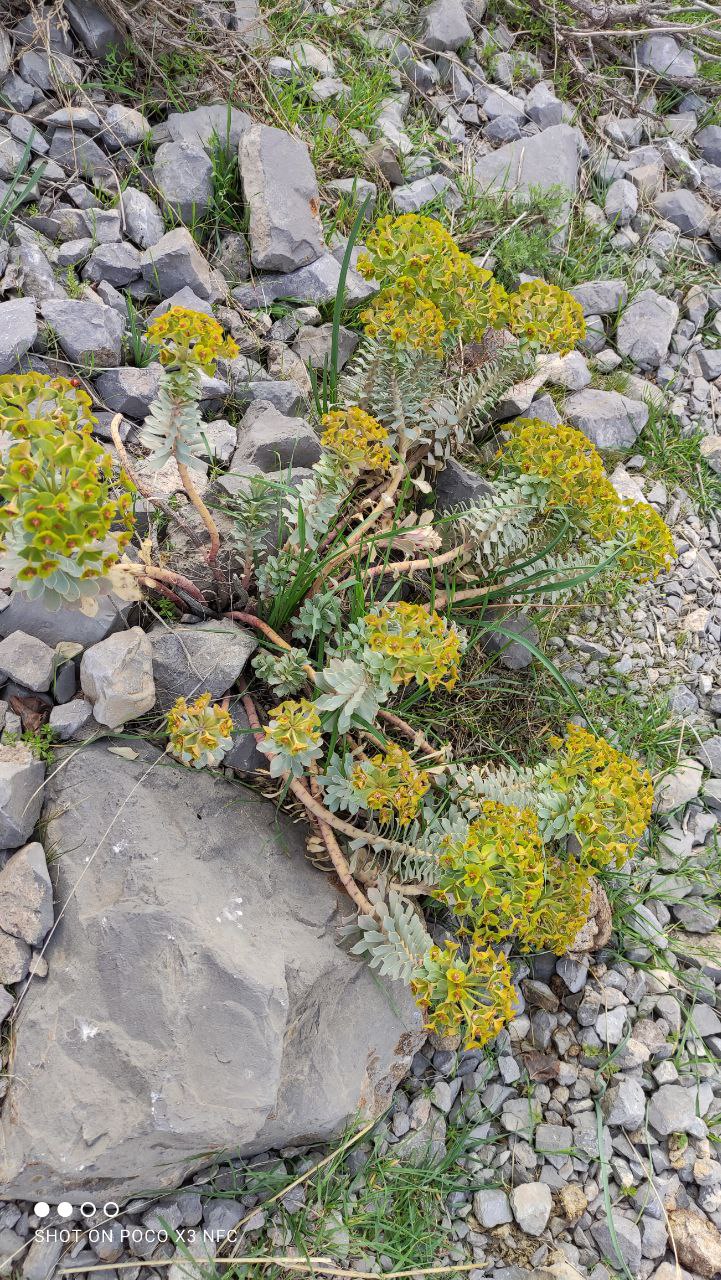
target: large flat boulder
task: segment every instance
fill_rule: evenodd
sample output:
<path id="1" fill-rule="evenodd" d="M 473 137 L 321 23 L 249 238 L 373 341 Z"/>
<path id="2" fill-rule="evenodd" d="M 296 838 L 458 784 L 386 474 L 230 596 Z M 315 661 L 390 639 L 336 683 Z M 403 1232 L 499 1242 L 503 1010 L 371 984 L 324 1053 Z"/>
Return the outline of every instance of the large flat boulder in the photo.
<path id="1" fill-rule="evenodd" d="M 569 193 L 560 217 L 564 224 L 567 219 L 571 196 L 576 192 L 578 182 L 579 160 L 579 133 L 573 126 L 559 124 L 530 137 L 523 137 L 477 159 L 473 171 L 476 185 L 481 192 L 504 190 L 528 194 L 533 187 L 545 191 L 558 186 Z"/>
<path id="2" fill-rule="evenodd" d="M 302 833 L 264 801 L 240 787 L 176 765 L 148 746 L 134 762 L 119 758 L 99 742 L 73 756 L 50 782 L 46 799 L 47 841 L 54 852 L 55 905 L 67 904 L 47 952 L 49 976 L 29 988 L 16 1022 L 12 1079 L 0 1120 L 0 1198 L 80 1202 L 89 1197 L 123 1199 L 173 1185 L 221 1149 L 242 1155 L 334 1136 L 357 1114 L 378 1115 L 420 1043 L 419 1016 L 405 987 L 384 988 L 368 969 L 336 946 L 336 929 L 349 901 L 305 859 Z"/>

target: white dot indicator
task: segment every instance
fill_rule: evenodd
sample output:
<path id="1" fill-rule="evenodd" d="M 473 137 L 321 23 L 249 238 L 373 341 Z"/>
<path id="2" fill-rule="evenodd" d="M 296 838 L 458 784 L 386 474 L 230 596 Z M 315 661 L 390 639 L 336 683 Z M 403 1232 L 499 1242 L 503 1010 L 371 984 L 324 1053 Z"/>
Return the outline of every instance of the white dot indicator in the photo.
<path id="1" fill-rule="evenodd" d="M 50 1205 L 46 1202 L 39 1202 L 34 1205 L 34 1211 L 35 1215 L 41 1218 L 48 1216 L 50 1212 Z"/>
<path id="2" fill-rule="evenodd" d="M 57 1209 L 58 1215 L 62 1218 L 69 1218 L 73 1211 L 73 1206 L 68 1202 L 63 1201 L 58 1204 Z"/>

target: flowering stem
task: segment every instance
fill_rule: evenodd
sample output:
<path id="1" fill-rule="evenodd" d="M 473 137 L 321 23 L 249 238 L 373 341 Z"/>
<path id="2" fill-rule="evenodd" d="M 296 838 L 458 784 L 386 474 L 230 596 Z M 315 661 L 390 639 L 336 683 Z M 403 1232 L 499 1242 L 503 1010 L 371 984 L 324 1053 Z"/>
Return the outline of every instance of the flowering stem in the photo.
<path id="1" fill-rule="evenodd" d="M 462 555 L 467 555 L 468 549 L 468 543 L 463 543 L 437 556 L 430 556 L 418 560 L 412 559 L 373 566 L 365 570 L 364 577 L 371 578 L 387 575 L 395 575 L 399 573 L 406 573 L 411 574 L 416 571 L 428 569 L 434 569 L 445 564 Z M 338 591 L 352 585 L 356 579 L 349 579 L 339 585 Z"/>
<path id="2" fill-rule="evenodd" d="M 127 452 L 119 434 L 119 425 L 122 420 L 122 414 L 117 414 L 111 419 L 110 426 L 111 437 L 122 466 L 135 487 L 142 496 L 160 510 L 169 520 L 173 520 L 177 523 L 196 546 L 200 543 L 196 532 L 165 500 L 153 495 L 150 487 L 139 479 L 132 466 Z"/>
<path id="3" fill-rule="evenodd" d="M 328 578 L 340 565 L 353 556 L 355 548 L 364 535 L 393 504 L 395 495 L 406 472 L 405 462 L 401 461 L 394 469 L 387 485 L 380 498 L 370 513 L 354 531 L 350 536 L 343 551 L 322 569 L 308 594 L 310 598 L 317 593 Z"/>
<path id="4" fill-rule="evenodd" d="M 191 477 L 189 469 L 186 464 L 182 463 L 176 458 L 179 474 L 184 488 L 191 502 L 198 512 L 209 534 L 211 544 L 207 554 L 208 563 L 214 565 L 220 545 L 220 535 L 216 524 L 210 512 L 202 500 Z"/>
<path id="5" fill-rule="evenodd" d="M 330 826 L 318 816 L 317 819 L 318 827 L 339 880 L 361 913 L 372 917 L 376 914 L 370 902 L 355 882 L 348 863 Z M 315 777 L 311 775 L 310 784 L 314 799 L 318 800 L 319 789 Z M 303 784 L 299 782 L 299 786 L 304 788 Z"/>

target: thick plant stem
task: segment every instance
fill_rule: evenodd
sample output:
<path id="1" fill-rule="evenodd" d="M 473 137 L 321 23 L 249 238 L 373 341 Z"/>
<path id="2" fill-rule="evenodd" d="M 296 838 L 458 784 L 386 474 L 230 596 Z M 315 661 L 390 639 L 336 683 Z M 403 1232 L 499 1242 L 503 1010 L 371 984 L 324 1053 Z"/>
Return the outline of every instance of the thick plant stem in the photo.
<path id="1" fill-rule="evenodd" d="M 437 609 L 443 609 L 451 599 L 454 603 L 457 601 L 472 600 L 477 599 L 480 605 L 484 598 L 489 595 L 492 591 L 497 590 L 497 586 L 488 586 L 486 587 L 477 587 L 465 589 L 451 593 L 444 591 L 438 593 L 433 600 Z"/>
<path id="2" fill-rule="evenodd" d="M 205 605 L 205 599 L 199 589 L 191 580 L 180 574 L 171 570 L 155 566 L 148 566 L 140 562 L 124 562 L 124 566 L 128 573 L 139 578 L 148 578 L 179 587 L 186 591 L 190 596 L 201 604 Z"/>
<path id="3" fill-rule="evenodd" d="M 355 882 L 348 863 L 330 826 L 318 817 L 317 822 L 320 833 L 332 862 L 338 878 L 349 896 L 362 914 L 372 916 L 376 915 L 372 905 Z M 311 790 L 315 799 L 317 799 L 318 784 L 311 775 Z"/>
<path id="4" fill-rule="evenodd" d="M 309 593 L 309 597 L 317 594 L 330 575 L 342 564 L 354 555 L 358 543 L 368 531 L 389 509 L 393 504 L 394 498 L 406 472 L 406 462 L 402 461 L 394 469 L 387 485 L 378 501 L 370 513 L 354 531 L 350 536 L 345 547 L 319 574 Z"/>
<path id="5" fill-rule="evenodd" d="M 159 509 L 170 520 L 175 521 L 196 546 L 199 545 L 199 536 L 165 500 L 153 495 L 149 486 L 140 480 L 133 468 L 126 450 L 119 433 L 119 425 L 122 420 L 122 414 L 116 414 L 110 421 L 110 433 L 121 464 L 135 487 L 141 495 Z"/>
<path id="6" fill-rule="evenodd" d="M 434 748 L 425 736 L 420 730 L 416 730 L 398 715 L 383 708 L 379 708 L 378 717 L 394 727 L 398 732 L 411 741 L 419 749 L 432 756 L 442 759 L 445 755 L 444 750 Z"/>
<path id="7" fill-rule="evenodd" d="M 463 543 L 437 556 L 431 556 L 421 559 L 409 559 L 398 562 L 390 562 L 373 566 L 364 571 L 364 577 L 373 578 L 381 576 L 394 576 L 400 573 L 411 575 L 416 571 L 425 570 L 433 570 L 460 557 L 468 554 L 468 545 Z M 352 585 L 356 579 L 349 579 L 339 585 L 339 591 Z"/>
<path id="8" fill-rule="evenodd" d="M 179 474 L 185 490 L 192 504 L 198 512 L 209 534 L 211 544 L 207 554 L 208 563 L 213 565 L 216 560 L 220 544 L 220 535 L 216 524 L 210 512 L 204 503 L 192 480 L 189 469 L 186 464 L 180 462 L 176 459 Z"/>

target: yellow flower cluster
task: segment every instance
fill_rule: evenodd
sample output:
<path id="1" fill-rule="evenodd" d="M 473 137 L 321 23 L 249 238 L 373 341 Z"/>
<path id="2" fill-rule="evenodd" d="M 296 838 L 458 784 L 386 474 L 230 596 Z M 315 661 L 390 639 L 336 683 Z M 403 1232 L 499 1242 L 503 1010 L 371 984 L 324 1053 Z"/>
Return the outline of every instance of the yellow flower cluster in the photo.
<path id="1" fill-rule="evenodd" d="M 168 749 L 178 760 L 196 769 L 219 764 L 232 745 L 233 721 L 228 711 L 219 704 L 210 705 L 210 693 L 204 693 L 190 705 L 185 698 L 179 697 L 167 714 L 166 722 L 169 739 Z"/>
<path id="2" fill-rule="evenodd" d="M 37 371 L 16 375 L 8 374 L 0 377 L 0 430 L 8 431 L 17 439 L 27 438 L 33 434 L 34 424 L 51 422 L 59 431 L 76 430 L 94 423 L 95 419 L 91 413 L 92 401 L 88 393 L 72 380 L 60 376 L 51 378 Z"/>
<path id="3" fill-rule="evenodd" d="M 163 366 L 198 367 L 211 376 L 214 372 L 218 358 L 234 359 L 240 351 L 232 338 L 223 336 L 223 329 L 213 317 L 185 307 L 174 306 L 148 326 L 147 339 L 159 349 L 158 359 Z"/>
<path id="4" fill-rule="evenodd" d="M 452 237 L 437 220 L 416 214 L 409 214 L 394 218 L 390 216 L 381 219 L 367 238 L 366 251 L 358 259 L 358 271 L 379 283 L 381 293 L 360 316 L 370 337 L 384 337 L 394 345 L 418 348 L 436 353 L 440 352 L 444 335 L 469 341 L 478 339 L 488 327 L 503 328 L 508 318 L 506 293 L 489 272 L 477 266 L 470 257 L 459 249 Z"/>
<path id="5" fill-rule="evenodd" d="M 537 280 L 520 284 L 519 290 L 508 296 L 509 328 L 516 337 L 524 339 L 536 347 L 561 354 L 568 354 L 585 335 L 586 329 L 582 308 L 571 295 L 557 286 Z"/>
<path id="6" fill-rule="evenodd" d="M 625 861 L 650 822 L 653 799 L 653 786 L 649 772 L 609 743 L 580 726 L 568 724 L 565 741 L 553 736 L 549 742 L 556 753 L 549 776 L 549 783 L 554 792 L 567 802 L 572 824 L 572 830 L 580 845 L 579 861 L 593 872 Z"/>
<path id="7" fill-rule="evenodd" d="M 372 416 L 356 405 L 344 410 L 334 410 L 324 415 L 321 421 L 323 432 L 321 439 L 322 447 L 330 451 L 354 472 L 367 471 L 384 471 L 389 468 L 391 459 L 386 428 Z"/>
<path id="8" fill-rule="evenodd" d="M 623 539 L 627 545 L 618 558 L 620 569 L 641 582 L 668 568 L 675 557 L 675 549 L 670 531 L 660 516 L 649 506 L 620 499 L 605 472 L 600 454 L 583 433 L 564 424 L 552 425 L 537 419 L 520 418 L 507 426 L 511 436 L 500 452 L 502 463 L 544 480 L 547 488 L 547 508 L 562 507 L 570 510 L 581 528 L 599 542 Z"/>
<path id="9" fill-rule="evenodd" d="M 562 859 L 550 858 L 546 862 L 543 889 L 533 908 L 519 925 L 518 944 L 522 952 L 548 950 L 559 956 L 565 954 L 587 919 L 591 895 L 591 872 L 572 857 Z"/>
<path id="10" fill-rule="evenodd" d="M 320 718 L 314 705 L 305 697 L 298 700 L 288 699 L 277 706 L 274 710 L 265 731 L 267 736 L 281 751 L 292 757 L 301 756 L 320 745 L 322 738 L 322 727 Z"/>
<path id="11" fill-rule="evenodd" d="M 456 914 L 472 920 L 471 931 L 480 930 L 490 938 L 500 939 L 516 933 L 541 895 L 543 888 L 543 848 L 536 816 L 533 812 L 491 801 L 483 801 L 479 818 L 470 823 L 465 838 L 445 837 L 439 859 L 440 875 L 434 896 L 446 902 Z"/>
<path id="12" fill-rule="evenodd" d="M 472 938 L 467 960 L 459 956 L 460 945 L 451 939 L 443 948 L 432 946 L 413 975 L 411 987 L 417 1002 L 424 1011 L 426 1029 L 441 1036 L 465 1033 L 465 1049 L 478 1048 L 491 1041 L 513 1016 L 516 999 L 508 963 L 503 955 L 498 955 L 478 938 Z"/>
<path id="13" fill-rule="evenodd" d="M 366 642 L 371 651 L 383 657 L 385 670 L 393 686 L 404 685 L 415 679 L 419 685 L 425 682 L 432 691 L 440 684 L 451 691 L 457 680 L 462 648 L 461 637 L 456 627 L 436 612 L 432 612 L 423 605 L 400 602 L 388 605 L 376 613 L 366 615 L 363 620 Z"/>
<path id="14" fill-rule="evenodd" d="M 388 822 L 396 814 L 400 825 L 404 826 L 415 817 L 422 799 L 429 789 L 430 781 L 426 772 L 417 768 L 408 752 L 396 744 L 391 744 L 386 751 L 358 764 L 352 773 L 352 785 L 358 791 L 363 793 L 364 801 L 369 809 L 378 812 L 381 822 Z"/>

